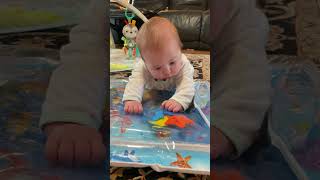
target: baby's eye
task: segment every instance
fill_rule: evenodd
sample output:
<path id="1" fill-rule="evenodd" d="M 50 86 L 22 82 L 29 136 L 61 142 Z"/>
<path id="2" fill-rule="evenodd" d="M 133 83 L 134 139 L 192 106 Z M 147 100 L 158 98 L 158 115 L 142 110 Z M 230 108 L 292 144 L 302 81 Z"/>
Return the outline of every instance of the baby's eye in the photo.
<path id="1" fill-rule="evenodd" d="M 162 67 L 157 67 L 156 70 L 160 70 L 161 68 Z"/>
<path id="2" fill-rule="evenodd" d="M 176 63 L 174 62 L 170 62 L 170 65 L 174 65 Z"/>
<path id="3" fill-rule="evenodd" d="M 126 33 L 128 33 L 128 30 L 126 30 Z"/>

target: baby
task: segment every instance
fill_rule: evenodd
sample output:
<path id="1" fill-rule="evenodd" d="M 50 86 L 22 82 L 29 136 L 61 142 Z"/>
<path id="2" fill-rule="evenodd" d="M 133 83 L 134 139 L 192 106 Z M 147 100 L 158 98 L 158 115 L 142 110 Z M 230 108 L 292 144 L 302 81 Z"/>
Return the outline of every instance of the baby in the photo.
<path id="1" fill-rule="evenodd" d="M 181 53 L 182 44 L 176 29 L 170 21 L 162 17 L 153 17 L 148 22 L 143 24 L 137 35 L 136 41 L 141 53 L 143 61 L 139 61 L 133 70 L 123 96 L 124 108 L 125 112 L 130 113 L 142 113 L 143 109 L 141 102 L 144 90 L 144 88 L 162 90 L 168 90 L 175 91 L 175 94 L 169 99 L 162 102 L 161 107 L 169 111 L 176 112 L 183 111 L 187 109 L 192 101 L 194 95 L 193 78 L 194 71 L 193 67 L 187 59 L 185 55 Z"/>

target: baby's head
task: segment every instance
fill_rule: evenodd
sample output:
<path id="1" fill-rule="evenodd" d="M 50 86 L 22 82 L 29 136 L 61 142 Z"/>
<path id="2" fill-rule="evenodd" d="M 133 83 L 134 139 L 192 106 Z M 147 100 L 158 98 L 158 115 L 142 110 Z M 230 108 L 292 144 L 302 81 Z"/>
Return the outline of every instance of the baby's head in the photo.
<path id="1" fill-rule="evenodd" d="M 164 80 L 169 78 L 178 74 L 182 66 L 182 56 L 181 52 L 182 44 L 177 31 L 175 27 L 168 19 L 161 17 L 153 17 L 147 22 L 143 24 L 138 33 L 136 38 L 136 42 L 141 52 L 141 56 L 145 62 L 148 70 L 155 79 Z"/>

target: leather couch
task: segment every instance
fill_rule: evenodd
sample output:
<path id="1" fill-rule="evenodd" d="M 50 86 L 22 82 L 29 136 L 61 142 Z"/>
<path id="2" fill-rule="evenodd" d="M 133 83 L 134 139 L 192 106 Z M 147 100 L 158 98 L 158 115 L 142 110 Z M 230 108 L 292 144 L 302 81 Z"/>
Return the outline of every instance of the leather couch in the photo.
<path id="1" fill-rule="evenodd" d="M 134 5 L 137 8 L 144 14 L 145 14 L 147 18 L 151 18 L 153 16 L 160 16 L 168 18 L 176 26 L 180 36 L 182 42 L 185 49 L 206 50 L 210 50 L 209 42 L 210 36 L 209 32 L 210 18 L 210 12 L 208 8 L 208 4 L 209 0 L 146 0 L 135 0 Z M 137 26 L 140 27 L 143 23 L 140 19 L 136 19 L 137 21 Z M 115 12 L 111 10 L 110 13 L 110 17 L 115 16 Z M 117 43 L 123 43 L 121 42 L 116 42 Z M 117 32 L 120 30 L 118 28 Z"/>
<path id="2" fill-rule="evenodd" d="M 179 35 L 183 44 L 184 48 L 200 50 L 209 50 L 209 42 L 210 36 L 209 31 L 210 19 L 210 13 L 209 11 L 205 11 L 203 12 L 199 10 L 173 10 L 175 11 L 170 11 L 160 12 L 159 15 L 167 18 L 172 21 L 175 25 L 179 33 Z"/>

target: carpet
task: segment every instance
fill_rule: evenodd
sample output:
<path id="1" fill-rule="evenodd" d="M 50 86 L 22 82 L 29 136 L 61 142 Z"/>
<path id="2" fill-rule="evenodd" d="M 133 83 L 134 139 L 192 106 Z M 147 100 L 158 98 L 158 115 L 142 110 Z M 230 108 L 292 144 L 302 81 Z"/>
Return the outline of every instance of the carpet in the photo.
<path id="1" fill-rule="evenodd" d="M 267 45 L 268 60 L 270 64 L 279 63 L 288 64 L 292 64 L 304 62 L 308 63 L 309 62 L 314 63 L 320 72 L 320 24 L 319 20 L 320 16 L 320 0 L 263 0 L 263 3 L 260 8 L 267 16 L 270 26 L 269 39 Z"/>
<path id="2" fill-rule="evenodd" d="M 278 54 L 295 55 L 297 54 L 296 35 L 295 22 L 296 18 L 295 7 L 295 0 L 266 0 L 264 5 L 261 10 L 264 12 L 268 19 L 270 26 L 269 39 L 267 45 L 267 54 Z"/>
<path id="3" fill-rule="evenodd" d="M 185 54 L 188 59 L 190 61 L 194 68 L 194 79 L 197 80 L 201 80 L 210 81 L 210 55 L 200 54 Z M 120 72 L 113 72 L 109 74 L 114 78 L 120 79 L 127 78 L 131 75 L 131 71 L 124 71 Z"/>

